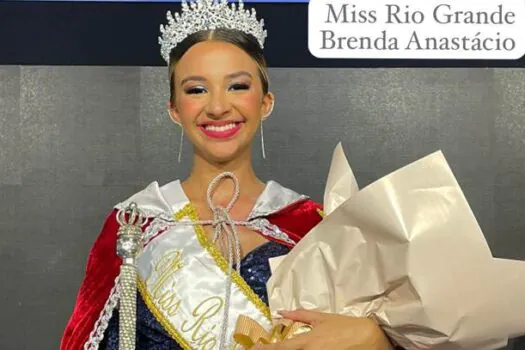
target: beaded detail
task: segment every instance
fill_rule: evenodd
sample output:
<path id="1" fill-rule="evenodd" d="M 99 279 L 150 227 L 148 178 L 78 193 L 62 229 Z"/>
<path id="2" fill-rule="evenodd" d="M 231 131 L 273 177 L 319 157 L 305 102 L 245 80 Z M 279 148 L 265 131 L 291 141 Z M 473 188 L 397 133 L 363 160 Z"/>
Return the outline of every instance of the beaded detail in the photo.
<path id="1" fill-rule="evenodd" d="M 171 50 L 187 37 L 192 34 L 200 31 L 221 28 L 238 30 L 251 35 L 256 39 L 262 49 L 268 32 L 264 28 L 264 20 L 257 21 L 256 12 L 252 7 L 251 11 L 244 9 L 244 4 L 242 0 L 238 0 L 238 8 L 234 2 L 230 5 L 227 0 L 196 0 L 188 4 L 186 0 L 182 0 L 182 13 L 177 13 L 173 16 L 169 10 L 166 15 L 169 24 L 160 26 L 161 35 L 158 42 L 161 46 L 161 55 L 168 64 Z"/>

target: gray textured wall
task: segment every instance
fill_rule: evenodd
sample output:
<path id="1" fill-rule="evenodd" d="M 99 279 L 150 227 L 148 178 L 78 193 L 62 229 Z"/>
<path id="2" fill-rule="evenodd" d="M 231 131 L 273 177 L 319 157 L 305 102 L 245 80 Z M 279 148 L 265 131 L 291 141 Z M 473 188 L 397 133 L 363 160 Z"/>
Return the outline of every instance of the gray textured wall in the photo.
<path id="1" fill-rule="evenodd" d="M 111 67 L 26 67 L 0 66 L 0 221 L 2 232 L 0 247 L 1 284 L 0 349 L 56 349 L 64 326 L 71 311 L 89 250 L 100 228 L 105 215 L 113 205 L 154 180 L 162 183 L 187 175 L 191 148 L 185 142 L 183 164 L 176 163 L 179 131 L 169 120 L 165 108 L 168 94 L 165 68 Z M 463 188 L 496 256 L 525 260 L 525 120 L 525 69 L 272 69 L 270 79 L 278 100 L 273 116 L 265 125 L 267 160 L 262 160 L 257 142 L 255 162 L 262 179 L 274 179 L 320 201 L 333 148 L 341 139 L 361 186 L 438 149 L 442 149 Z M 508 348 L 525 349 L 524 341 Z"/>

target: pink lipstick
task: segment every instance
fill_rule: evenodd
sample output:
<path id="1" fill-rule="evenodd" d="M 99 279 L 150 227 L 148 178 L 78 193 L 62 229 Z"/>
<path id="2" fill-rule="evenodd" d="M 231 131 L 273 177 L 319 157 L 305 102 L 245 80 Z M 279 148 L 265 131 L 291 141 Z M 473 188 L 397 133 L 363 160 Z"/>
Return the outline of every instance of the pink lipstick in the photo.
<path id="1" fill-rule="evenodd" d="M 215 139 L 228 139 L 232 137 L 237 134 L 242 127 L 243 123 L 239 122 L 221 122 L 217 123 L 201 125 L 200 128 L 204 134 L 208 137 Z"/>

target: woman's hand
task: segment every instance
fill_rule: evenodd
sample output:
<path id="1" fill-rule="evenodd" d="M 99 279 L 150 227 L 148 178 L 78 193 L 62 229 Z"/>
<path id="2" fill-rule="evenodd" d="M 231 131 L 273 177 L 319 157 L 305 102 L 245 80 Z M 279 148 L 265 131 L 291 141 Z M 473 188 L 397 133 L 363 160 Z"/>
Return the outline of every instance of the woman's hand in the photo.
<path id="1" fill-rule="evenodd" d="M 312 325 L 312 330 L 309 332 L 276 344 L 260 345 L 255 346 L 254 349 L 259 350 L 315 350 L 319 349 L 342 350 L 392 350 L 393 346 L 389 342 L 385 335 L 378 325 L 372 320 L 365 318 L 360 318 L 302 310 L 290 312 L 282 312 L 281 314 L 284 318 Z"/>

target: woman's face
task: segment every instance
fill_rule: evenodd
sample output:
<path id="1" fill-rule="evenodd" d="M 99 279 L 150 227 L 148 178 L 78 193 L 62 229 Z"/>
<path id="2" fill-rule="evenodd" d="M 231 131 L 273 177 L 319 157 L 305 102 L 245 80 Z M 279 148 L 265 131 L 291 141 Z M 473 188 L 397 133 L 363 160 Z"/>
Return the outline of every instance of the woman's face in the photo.
<path id="1" fill-rule="evenodd" d="M 240 157 L 249 157 L 251 150 L 251 143 L 263 116 L 270 111 L 273 100 L 272 94 L 263 94 L 257 63 L 241 49 L 231 44 L 218 41 L 207 41 L 196 44 L 189 49 L 175 66 L 174 75 L 175 96 L 169 111 L 173 119 L 182 125 L 186 134 L 195 147 L 197 154 L 212 162 L 221 163 L 228 162 Z"/>

